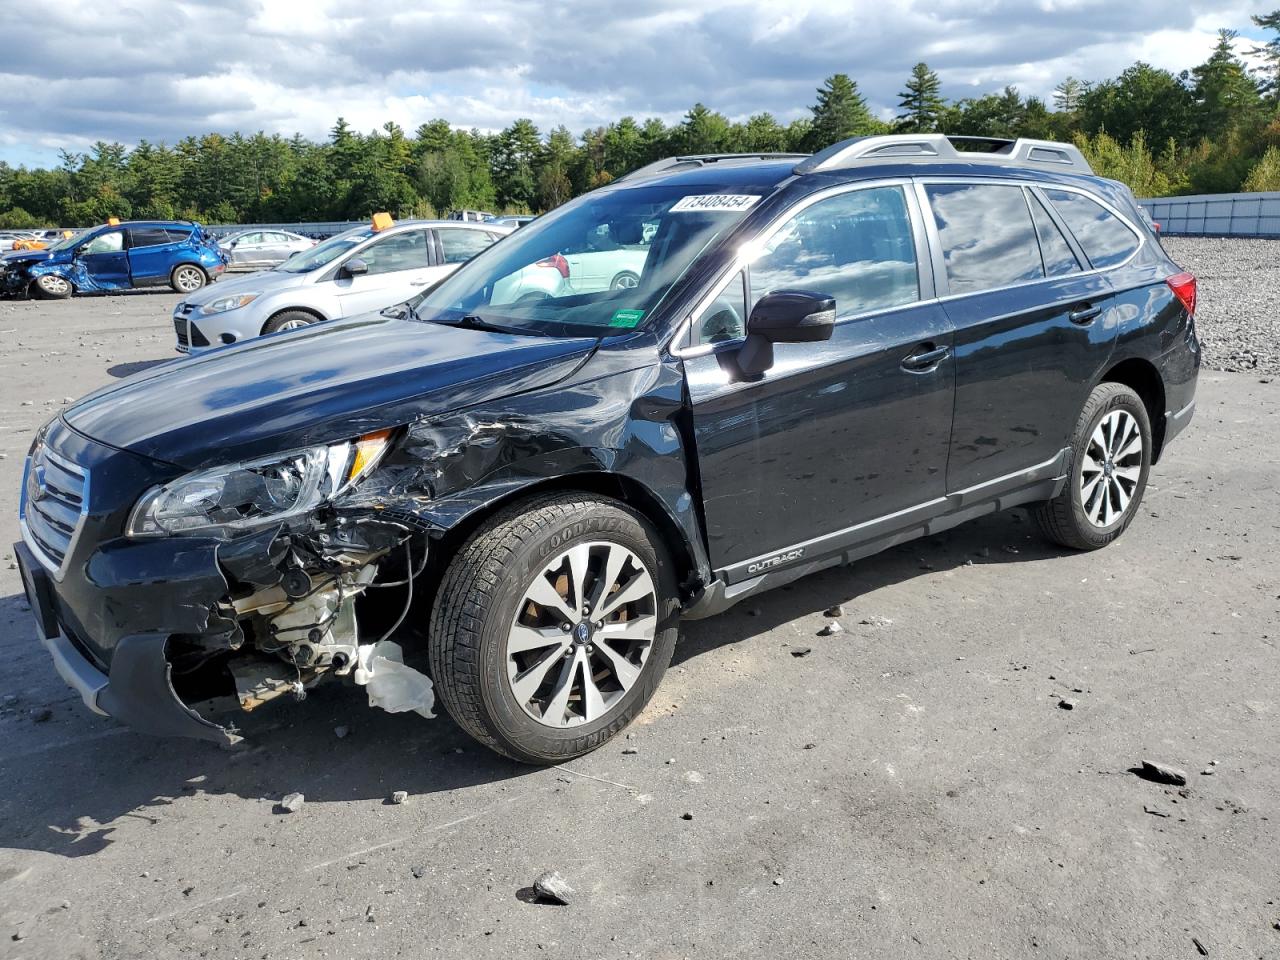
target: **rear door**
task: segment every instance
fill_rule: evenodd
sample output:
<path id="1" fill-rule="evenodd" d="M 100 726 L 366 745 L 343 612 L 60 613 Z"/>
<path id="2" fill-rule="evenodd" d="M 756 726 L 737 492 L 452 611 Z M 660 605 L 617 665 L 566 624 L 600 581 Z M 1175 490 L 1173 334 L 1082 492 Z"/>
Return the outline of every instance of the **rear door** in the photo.
<path id="1" fill-rule="evenodd" d="M 179 244 L 174 242 L 168 230 L 158 227 L 132 227 L 127 230 L 129 268 L 135 286 L 157 285 L 167 283 L 170 271 L 174 265 L 174 256 Z"/>
<path id="2" fill-rule="evenodd" d="M 1015 487 L 1054 472 L 1087 396 L 1108 363 L 1117 331 L 1109 282 L 1093 269 L 1037 191 L 1019 183 L 921 178 L 916 187 L 934 235 L 935 271 L 955 333 L 955 413 L 947 472 L 947 493 L 958 493 L 982 486 L 984 495 Z"/>
<path id="3" fill-rule="evenodd" d="M 934 296 L 922 221 L 909 183 L 857 186 L 808 202 L 761 238 L 760 252 L 693 314 L 688 340 L 680 347 L 692 406 L 708 540 L 713 563 L 732 583 L 780 566 L 805 562 L 854 543 L 871 540 L 938 510 L 944 491 L 954 392 L 950 322 Z M 737 376 L 732 359 L 742 342 L 751 306 L 770 290 L 799 289 L 835 296 L 838 321 L 829 342 L 775 344 L 773 367 L 756 379 Z"/>
<path id="4" fill-rule="evenodd" d="M 80 247 L 76 259 L 77 266 L 86 274 L 92 286 L 101 289 L 115 289 L 128 288 L 131 284 L 129 261 L 125 246 L 125 237 L 123 229 L 111 229 L 98 234 Z"/>

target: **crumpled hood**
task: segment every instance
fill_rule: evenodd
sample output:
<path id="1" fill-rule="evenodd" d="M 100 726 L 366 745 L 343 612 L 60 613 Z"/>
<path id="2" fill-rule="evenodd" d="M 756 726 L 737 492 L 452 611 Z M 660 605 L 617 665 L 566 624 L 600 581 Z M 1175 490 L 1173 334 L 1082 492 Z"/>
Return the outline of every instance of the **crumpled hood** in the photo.
<path id="1" fill-rule="evenodd" d="M 265 293 L 298 286 L 305 282 L 307 275 L 273 270 L 268 270 L 222 279 L 215 283 L 209 284 L 185 297 L 183 302 L 197 306 L 203 305 L 220 298 L 240 293 L 258 292 Z M 198 315 L 194 319 L 199 320 Z"/>
<path id="2" fill-rule="evenodd" d="M 53 254 L 46 250 L 22 250 L 20 251 L 12 251 L 0 254 L 0 265 L 7 267 L 15 265 L 21 265 L 25 266 L 51 259 Z"/>
<path id="3" fill-rule="evenodd" d="M 74 430 L 110 446 L 191 469 L 252 458 L 287 449 L 348 438 L 555 383 L 573 371 L 598 343 L 594 338 L 560 339 L 493 333 L 397 319 L 372 314 L 264 337 L 160 365 L 87 395 L 66 410 L 63 417 Z"/>

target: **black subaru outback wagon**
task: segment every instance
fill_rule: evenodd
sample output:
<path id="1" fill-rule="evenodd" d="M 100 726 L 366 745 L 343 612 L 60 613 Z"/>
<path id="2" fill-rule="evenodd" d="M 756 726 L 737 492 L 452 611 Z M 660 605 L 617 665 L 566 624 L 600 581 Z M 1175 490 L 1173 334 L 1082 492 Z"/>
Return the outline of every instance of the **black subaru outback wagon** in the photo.
<path id="1" fill-rule="evenodd" d="M 203 707 L 297 697 L 332 675 L 365 685 L 372 704 L 428 714 L 434 697 L 465 730 L 497 751 L 532 763 L 562 760 L 597 747 L 626 725 L 653 695 L 672 654 L 681 617 L 705 617 L 757 592 L 1001 508 L 1029 506 L 1050 538 L 1075 550 L 1105 547 L 1133 521 L 1151 466 L 1191 417 L 1200 355 L 1194 326 L 1195 282 L 1166 256 L 1125 186 L 1096 177 L 1073 146 L 1027 140 L 964 142 L 934 135 L 855 138 L 813 156 L 697 156 L 664 160 L 567 204 L 499 242 L 418 298 L 378 314 L 327 323 L 164 364 L 83 398 L 38 432 L 25 471 L 18 556 L 44 645 L 88 706 L 148 732 L 235 741 L 236 725 Z"/>

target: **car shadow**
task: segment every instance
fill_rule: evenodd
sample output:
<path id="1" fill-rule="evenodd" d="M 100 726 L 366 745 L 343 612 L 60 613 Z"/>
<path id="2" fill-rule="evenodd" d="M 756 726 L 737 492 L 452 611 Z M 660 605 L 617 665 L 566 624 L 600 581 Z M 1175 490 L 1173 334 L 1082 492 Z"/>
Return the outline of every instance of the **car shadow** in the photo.
<path id="1" fill-rule="evenodd" d="M 76 696 L 61 689 L 51 671 L 34 694 L 11 679 L 0 695 L 0 747 L 0 846 L 37 850 L 66 857 L 91 856 L 108 846 L 121 818 L 161 819 L 175 799 L 189 793 L 230 795 L 256 803 L 278 801 L 285 793 L 302 792 L 309 803 L 385 799 L 394 789 L 425 796 L 522 776 L 538 769 L 500 757 L 468 737 L 440 710 L 436 720 L 369 709 L 362 689 L 338 684 L 317 687 L 302 704 L 267 705 L 255 714 L 237 715 L 245 743 L 227 750 L 202 741 L 168 740 L 137 734 L 87 712 Z M 717 618 L 684 624 L 674 661 L 680 664 L 720 646 L 740 642 L 789 621 L 842 603 L 850 617 L 874 614 L 866 600 L 881 587 L 966 564 L 1029 562 L 1060 556 L 1063 552 L 1040 537 L 1029 518 L 1019 512 L 991 515 L 941 535 L 905 544 L 847 567 L 822 572 L 744 602 Z M 36 644 L 22 597 L 0 601 L 8 607 L 12 642 Z M 54 716 L 37 723 L 32 714 L 50 706 Z M 56 702 L 49 704 L 50 689 L 57 689 Z"/>
<path id="2" fill-rule="evenodd" d="M 171 362 L 175 359 L 181 359 L 181 357 L 175 357 L 152 360 L 127 362 L 111 365 L 106 372 L 111 376 L 117 378 L 124 378 L 154 367 Z"/>

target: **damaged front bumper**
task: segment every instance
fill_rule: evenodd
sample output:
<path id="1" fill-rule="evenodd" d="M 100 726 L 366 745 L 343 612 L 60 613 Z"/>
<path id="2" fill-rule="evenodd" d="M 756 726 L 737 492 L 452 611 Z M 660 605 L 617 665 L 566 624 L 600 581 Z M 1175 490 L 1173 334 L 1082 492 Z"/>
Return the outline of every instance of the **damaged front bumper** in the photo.
<path id="1" fill-rule="evenodd" d="M 342 512 L 332 507 L 231 540 L 192 536 L 131 539 L 120 535 L 137 491 L 166 480 L 167 467 L 93 442 L 55 421 L 27 461 L 19 513 L 23 539 L 14 547 L 38 633 L 57 670 L 90 709 L 146 733 L 234 743 L 240 739 L 234 721 L 214 722 L 210 717 L 236 716 L 282 696 L 301 701 L 312 686 L 332 676 L 347 677 L 366 688 L 373 705 L 431 715 L 430 680 L 402 662 L 397 645 L 374 643 L 412 598 L 410 582 L 425 569 L 426 534 L 365 508 Z M 355 606 L 384 571 L 371 612 L 372 637 L 362 639 Z M 408 678 L 411 695 L 396 694 Z"/>

